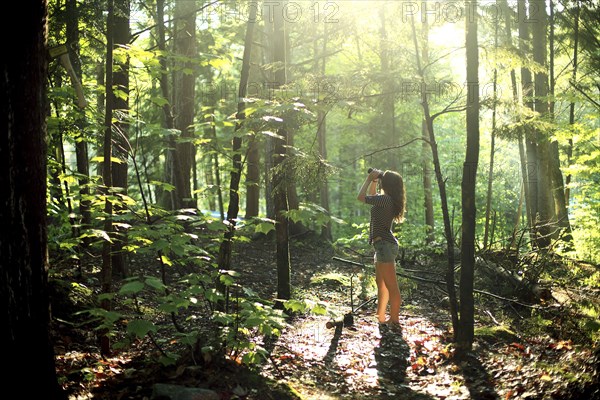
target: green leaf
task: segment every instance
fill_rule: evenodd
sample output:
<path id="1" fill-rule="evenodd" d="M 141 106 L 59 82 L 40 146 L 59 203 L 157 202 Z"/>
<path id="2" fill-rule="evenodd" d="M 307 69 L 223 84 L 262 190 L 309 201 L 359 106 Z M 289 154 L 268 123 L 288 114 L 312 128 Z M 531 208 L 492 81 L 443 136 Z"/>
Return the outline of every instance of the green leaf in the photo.
<path id="1" fill-rule="evenodd" d="M 255 233 L 260 233 L 265 234 L 265 235 L 274 230 L 275 230 L 275 226 L 274 223 L 268 222 L 262 222 L 258 224 L 257 224 L 255 228 Z"/>
<path id="2" fill-rule="evenodd" d="M 128 323 L 127 328 L 127 332 L 131 334 L 131 333 L 135 334 L 139 338 L 143 338 L 150 332 L 156 333 L 157 328 L 152 322 L 145 320 L 133 320 Z"/>
<path id="3" fill-rule="evenodd" d="M 169 104 L 169 101 L 163 97 L 153 97 L 149 100 L 153 103 L 159 106 L 159 107 L 163 107 L 165 105 Z"/>
<path id="4" fill-rule="evenodd" d="M 226 286 L 230 286 L 234 284 L 235 282 L 233 278 L 231 276 L 227 275 L 221 275 L 220 278 L 221 283 Z"/>
<path id="5" fill-rule="evenodd" d="M 293 300 L 288 300 L 284 303 L 284 307 L 289 310 L 293 312 L 298 312 L 306 310 L 306 306 L 303 302 L 296 300 L 291 299 Z"/>
<path id="6" fill-rule="evenodd" d="M 120 287 L 119 294 L 126 295 L 136 294 L 140 292 L 144 287 L 144 283 L 139 281 L 135 281 L 124 284 L 121 288 Z"/>
<path id="7" fill-rule="evenodd" d="M 147 277 L 144 283 L 150 287 L 151 287 L 160 291 L 163 291 L 166 287 L 162 281 L 158 278 L 154 277 Z"/>

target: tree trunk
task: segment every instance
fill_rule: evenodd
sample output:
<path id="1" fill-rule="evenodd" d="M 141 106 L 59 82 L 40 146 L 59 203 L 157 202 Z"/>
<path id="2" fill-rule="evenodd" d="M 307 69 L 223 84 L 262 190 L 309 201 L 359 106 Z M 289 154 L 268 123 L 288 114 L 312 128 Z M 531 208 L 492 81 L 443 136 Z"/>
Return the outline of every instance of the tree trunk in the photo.
<path id="1" fill-rule="evenodd" d="M 527 224 L 528 228 L 532 226 L 532 218 L 529 205 L 530 200 L 527 170 L 527 164 L 525 150 L 522 133 L 519 133 L 517 138 L 519 151 L 522 180 L 522 196 L 525 199 L 520 199 L 519 212 L 515 222 L 515 226 L 513 230 L 512 243 L 515 241 L 521 214 L 522 204 L 524 201 L 526 204 L 525 210 Z M 505 44 L 507 48 L 513 49 L 512 36 L 512 28 L 511 19 L 512 10 L 509 8 L 507 0 L 502 0 L 501 5 L 505 21 Z M 517 105 L 519 100 L 516 73 L 514 69 L 511 69 L 510 75 L 511 79 L 511 84 L 514 104 Z"/>
<path id="2" fill-rule="evenodd" d="M 90 208 L 90 201 L 86 198 L 90 195 L 89 185 L 89 162 L 87 142 L 88 139 L 85 134 L 85 130 L 87 125 L 84 112 L 80 109 L 75 124 L 78 130 L 78 139 L 75 144 L 77 171 L 79 175 L 79 183 L 81 226 L 84 229 L 91 227 L 92 220 Z M 67 43 L 76 43 L 78 47 L 68 46 L 70 60 L 77 78 L 81 83 L 82 79 L 82 73 L 78 50 L 79 40 L 79 28 L 78 30 L 79 16 L 76 0 L 69 0 L 65 3 L 66 17 L 66 33 Z"/>
<path id="3" fill-rule="evenodd" d="M 11 5 L 12 12 L 19 17 L 18 24 L 2 24 L 2 36 L 9 39 L 6 50 L 11 57 L 3 57 L 0 63 L 1 76 L 0 83 L 0 188 L 0 224 L 6 228 L 0 231 L 0 311 L 3 317 L 0 339 L 4 347 L 3 358 L 9 367 L 3 370 L 3 383 L 12 384 L 28 382 L 28 377 L 34 377 L 35 383 L 20 385 L 16 388 L 21 398 L 39 398 L 42 392 L 48 399 L 67 399 L 57 381 L 53 347 L 50 336 L 50 320 L 47 273 L 46 188 L 46 83 L 47 79 L 46 34 L 47 9 L 45 1 L 15 3 Z"/>
<path id="4" fill-rule="evenodd" d="M 104 137 L 103 150 L 103 180 L 106 190 L 104 229 L 107 235 L 112 236 L 112 220 L 113 208 L 112 203 L 108 196 L 111 192 L 113 187 L 112 178 L 112 120 L 115 101 L 113 90 L 113 62 L 114 34 L 114 0 L 109 0 L 108 7 L 107 27 L 106 36 L 107 40 L 105 78 L 106 91 L 105 102 Z M 105 240 L 103 244 L 102 253 L 101 284 L 101 290 L 104 295 L 112 292 L 112 247 L 109 241 Z M 100 334 L 100 339 L 101 353 L 106 356 L 110 354 L 110 338 L 103 330 Z M 109 299 L 105 298 L 101 303 L 101 307 L 107 311 L 111 310 L 111 303 Z"/>
<path id="5" fill-rule="evenodd" d="M 477 31 L 478 31 L 477 5 L 476 1 L 465 0 L 465 9 L 473 11 L 466 14 L 466 57 L 467 97 L 466 122 L 467 136 L 466 153 L 461 187 L 462 213 L 461 246 L 460 291 L 460 327 L 457 335 L 457 349 L 462 352 L 471 350 L 474 337 L 474 300 L 473 291 L 475 260 L 476 201 L 476 179 L 479 156 L 479 80 L 478 75 L 479 59 Z"/>
<path id="6" fill-rule="evenodd" d="M 565 186 L 563 176 L 560 167 L 560 159 L 558 142 L 555 140 L 550 141 L 550 163 L 549 167 L 550 171 L 552 186 L 552 191 L 554 202 L 554 212 L 556 216 L 558 227 L 563 230 L 562 240 L 572 245 L 573 240 L 571 228 L 567 209 L 566 194 Z M 552 120 L 554 120 L 554 109 L 555 105 L 554 98 L 554 55 L 554 5 L 553 0 L 550 0 L 550 46 L 549 44 L 550 52 L 549 62 L 550 78 L 549 76 L 550 86 L 550 115 Z"/>
<path id="7" fill-rule="evenodd" d="M 286 171 L 286 177 L 285 181 L 287 194 L 287 202 L 288 200 L 287 209 L 290 210 L 298 210 L 300 202 L 297 192 L 295 173 L 294 171 Z M 307 229 L 301 221 L 294 221 L 288 220 L 290 235 L 295 236 L 304 233 Z M 288 127 L 286 127 L 286 135 L 287 139 L 286 146 L 286 150 L 294 147 L 294 131 Z M 281 162 L 285 161 L 281 158 Z"/>
<path id="8" fill-rule="evenodd" d="M 488 242 L 489 236 L 490 223 L 491 203 L 493 192 L 493 181 L 494 159 L 495 154 L 496 124 L 497 96 L 497 68 L 494 68 L 493 79 L 493 99 L 492 122 L 489 165 L 488 176 L 488 183 L 486 205 L 485 216 L 484 239 L 484 248 L 487 248 L 492 243 Z M 497 58 L 498 40 L 498 25 L 495 25 L 494 42 L 495 55 Z"/>
<path id="9" fill-rule="evenodd" d="M 265 178 L 264 194 L 266 213 L 266 217 L 275 221 L 275 214 L 273 182 L 273 177 L 274 139 L 269 135 L 264 138 L 264 169 L 263 174 Z M 273 52 L 275 36 L 274 29 L 274 22 L 271 18 L 269 21 L 265 21 L 264 27 L 264 31 L 260 38 L 265 42 L 261 41 L 262 57 L 262 65 L 266 66 L 273 62 Z M 274 82 L 275 78 L 273 68 L 269 68 L 268 82 Z"/>
<path id="10" fill-rule="evenodd" d="M 454 241 L 450 216 L 447 199 L 446 186 L 446 182 L 441 171 L 441 165 L 433 124 L 433 119 L 430 113 L 426 90 L 424 90 L 426 86 L 424 71 L 422 66 L 414 21 L 414 17 L 411 17 L 411 24 L 416 57 L 417 67 L 421 82 L 421 104 L 423 108 L 424 118 L 427 129 L 429 139 L 428 141 L 431 148 L 435 174 L 439 192 L 444 226 L 444 232 L 447 248 L 447 265 L 445 277 L 449 300 L 449 311 L 450 311 L 455 340 L 459 328 L 458 309 L 456 294 L 454 272 L 455 259 L 454 250 Z"/>
<path id="11" fill-rule="evenodd" d="M 157 18 L 156 22 L 158 38 L 157 39 L 157 46 L 161 53 L 159 57 L 159 62 L 161 67 L 160 82 L 160 87 L 164 103 L 162 107 L 164 116 L 164 127 L 168 130 L 174 130 L 174 120 L 173 111 L 171 105 L 171 100 L 166 59 L 164 55 L 166 52 L 165 21 L 164 10 L 165 0 L 157 0 Z M 176 146 L 174 133 L 169 133 L 167 141 L 168 146 L 165 152 L 165 162 L 164 171 L 165 181 L 172 184 L 175 188 L 172 192 L 164 191 L 159 202 L 163 207 L 173 210 L 180 208 L 181 206 L 178 200 L 180 198 L 179 193 L 182 185 L 177 183 L 175 177 L 175 172 L 178 168 L 178 160 L 175 156 Z"/>
<path id="12" fill-rule="evenodd" d="M 428 143 L 429 137 L 426 120 L 423 118 L 421 126 L 422 136 L 424 140 L 421 149 L 424 198 L 425 225 L 426 229 L 426 243 L 431 244 L 435 239 L 434 231 L 435 223 L 433 204 L 433 194 L 431 176 L 431 162 L 430 147 Z M 427 19 L 422 21 L 422 30 L 421 34 L 422 40 L 422 65 L 429 65 L 429 25 Z"/>
<path id="13" fill-rule="evenodd" d="M 175 53 L 185 60 L 176 70 L 174 96 L 174 103 L 177 114 L 175 120 L 175 128 L 180 131 L 181 140 L 176 145 L 175 157 L 179 160 L 178 168 L 174 172 L 178 177 L 175 181 L 181 184 L 177 192 L 179 197 L 177 201 L 184 208 L 197 208 L 191 192 L 191 176 L 193 160 L 193 145 L 192 141 L 194 134 L 193 124 L 194 120 L 195 90 L 195 67 L 191 59 L 197 56 L 196 45 L 196 21 L 195 1 L 175 1 L 175 9 L 176 32 L 175 37 Z"/>
<path id="14" fill-rule="evenodd" d="M 530 16 L 535 15 L 535 23 L 532 24 L 533 28 L 532 37 L 534 61 L 543 68 L 535 72 L 534 77 L 535 87 L 534 108 L 541 118 L 547 118 L 549 114 L 548 102 L 547 97 L 549 93 L 547 66 L 547 23 L 546 0 L 529 0 L 529 7 Z M 554 211 L 551 187 L 550 162 L 550 151 L 549 132 L 536 131 L 536 138 L 538 153 L 538 177 L 537 184 L 539 225 L 536 243 L 541 249 L 549 246 L 553 230 Z"/>
<path id="15" fill-rule="evenodd" d="M 250 142 L 249 146 L 247 162 L 246 181 L 246 199 L 245 218 L 257 217 L 259 213 L 260 185 L 260 154 L 258 142 L 256 139 Z"/>
<path id="16" fill-rule="evenodd" d="M 317 134 L 319 149 L 319 155 L 322 160 L 327 160 L 327 113 L 319 108 L 317 115 Z M 319 62 L 315 61 L 315 69 L 316 75 L 321 77 L 321 79 L 325 79 L 326 73 L 328 30 L 327 31 L 328 25 L 324 23 L 323 28 L 324 29 L 321 53 L 322 51 L 322 60 L 319 67 Z M 319 180 L 319 198 L 321 207 L 328 212 L 330 211 L 329 198 L 329 190 L 327 178 L 325 177 L 321 180 Z M 330 221 L 321 228 L 321 238 L 327 241 L 332 241 L 331 221 Z M 317 47 L 315 47 L 315 59 L 317 60 Z"/>
<path id="17" fill-rule="evenodd" d="M 239 210 L 239 189 L 242 171 L 242 138 L 234 133 L 232 146 L 233 160 L 233 166 L 230 177 L 229 201 L 227 213 L 228 229 L 220 245 L 218 259 L 219 270 L 229 270 L 231 266 L 232 243 L 235 232 L 235 228 Z M 245 119 L 245 106 L 244 99 L 246 96 L 250 66 L 250 61 L 257 10 L 256 1 L 250 7 L 250 13 L 247 25 L 243 58 L 238 95 L 238 103 L 236 131 L 240 129 L 242 121 Z M 225 289 L 219 280 L 216 288 L 223 293 Z"/>
<path id="18" fill-rule="evenodd" d="M 286 171 L 279 168 L 286 158 L 287 154 L 288 135 L 287 128 L 283 127 L 277 131 L 279 138 L 274 139 L 274 145 L 273 168 L 275 172 L 273 179 L 274 195 L 274 206 L 276 226 L 276 252 L 277 274 L 278 279 L 277 290 L 278 299 L 286 300 L 291 298 L 291 271 L 289 247 L 289 221 L 285 214 L 288 210 L 287 181 Z M 287 32 L 283 15 L 283 8 L 275 7 L 273 22 L 273 62 L 276 67 L 274 85 L 276 89 L 287 83 L 286 43 Z"/>
<path id="19" fill-rule="evenodd" d="M 530 129 L 526 128 L 524 135 L 525 140 L 526 166 L 526 203 L 530 222 L 529 229 L 530 229 L 532 242 L 536 241 L 536 233 L 535 233 L 538 216 L 538 168 L 537 149 L 535 139 Z M 518 0 L 519 42 L 519 49 L 521 54 L 530 54 L 530 45 L 529 22 L 527 18 L 527 6 L 525 0 Z M 533 87 L 532 77 L 530 70 L 525 66 L 521 66 L 521 82 L 523 105 L 533 111 L 532 91 Z"/>
<path id="20" fill-rule="evenodd" d="M 116 133 L 113 138 L 114 143 L 112 155 L 120 162 L 112 164 L 112 174 L 113 186 L 119 189 L 121 194 L 128 194 L 128 162 L 130 150 L 129 137 L 129 128 L 130 122 L 128 117 L 129 111 L 129 62 L 128 57 L 125 61 L 117 63 L 113 67 L 113 87 L 120 92 L 120 96 L 114 96 L 114 111 L 117 115 L 114 129 Z M 114 25 L 114 49 L 128 46 L 130 41 L 130 29 L 129 25 L 130 7 L 130 0 L 117 0 L 115 4 Z M 128 276 L 123 248 L 126 241 L 126 232 L 121 232 L 116 227 L 116 235 L 112 250 L 112 267 L 113 275 L 122 278 Z M 126 209 L 117 203 L 114 208 L 115 215 Z"/>
<path id="21" fill-rule="evenodd" d="M 577 82 L 578 62 L 579 34 L 579 29 L 581 8 L 579 0 L 576 0 L 575 16 L 573 37 L 573 68 L 571 80 L 575 83 Z M 570 184 L 572 178 L 570 174 L 566 176 L 565 203 L 567 207 L 569 206 L 570 196 Z M 569 109 L 569 124 L 572 126 L 575 122 L 575 102 L 571 101 Z M 568 166 L 571 166 L 573 147 L 573 139 L 570 137 L 567 152 L 567 162 Z"/>

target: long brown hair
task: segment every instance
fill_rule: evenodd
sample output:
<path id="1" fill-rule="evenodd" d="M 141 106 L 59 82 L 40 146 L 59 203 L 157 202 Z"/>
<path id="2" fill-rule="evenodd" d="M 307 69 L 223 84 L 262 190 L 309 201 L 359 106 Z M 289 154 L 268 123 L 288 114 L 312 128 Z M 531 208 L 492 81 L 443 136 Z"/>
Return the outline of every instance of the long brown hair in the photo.
<path id="1" fill-rule="evenodd" d="M 385 171 L 381 180 L 381 187 L 387 195 L 388 195 L 392 198 L 394 206 L 394 222 L 400 223 L 404 221 L 404 216 L 406 209 L 406 195 L 405 188 L 402 176 L 398 172 L 388 170 Z"/>

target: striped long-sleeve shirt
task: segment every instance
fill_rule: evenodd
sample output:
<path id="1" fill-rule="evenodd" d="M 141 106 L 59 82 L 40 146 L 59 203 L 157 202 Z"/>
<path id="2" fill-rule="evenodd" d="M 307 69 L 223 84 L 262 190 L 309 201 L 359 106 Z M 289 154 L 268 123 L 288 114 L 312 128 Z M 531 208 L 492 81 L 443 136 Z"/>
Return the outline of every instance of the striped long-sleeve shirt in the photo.
<path id="1" fill-rule="evenodd" d="M 369 238 L 369 244 L 373 243 L 373 240 L 377 238 L 388 241 L 392 243 L 397 243 L 397 240 L 393 234 L 392 228 L 394 217 L 394 206 L 392 198 L 388 195 L 382 193 L 381 195 L 365 196 L 365 203 L 372 205 L 371 209 Z"/>

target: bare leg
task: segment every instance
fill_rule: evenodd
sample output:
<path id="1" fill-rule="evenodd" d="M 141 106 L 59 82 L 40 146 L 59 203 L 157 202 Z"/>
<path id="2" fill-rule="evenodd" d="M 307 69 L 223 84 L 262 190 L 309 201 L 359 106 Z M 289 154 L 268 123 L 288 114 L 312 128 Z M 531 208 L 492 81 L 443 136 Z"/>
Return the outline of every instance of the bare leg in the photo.
<path id="1" fill-rule="evenodd" d="M 379 322 L 386 322 L 386 311 L 387 305 L 389 301 L 389 292 L 387 288 L 381 272 L 379 267 L 379 263 L 376 263 L 376 282 L 378 290 L 378 294 L 377 317 Z"/>
<path id="2" fill-rule="evenodd" d="M 376 263 L 376 272 L 378 287 L 385 286 L 386 290 L 386 306 L 388 300 L 390 303 L 390 323 L 399 323 L 399 316 L 401 301 L 401 297 L 397 281 L 395 267 L 395 263 L 391 262 L 389 263 Z M 378 318 L 386 314 L 380 314 L 381 308 L 379 303 L 378 310 Z M 383 285 L 379 285 L 379 280 L 382 280 Z M 383 310 L 385 313 L 385 306 Z"/>

